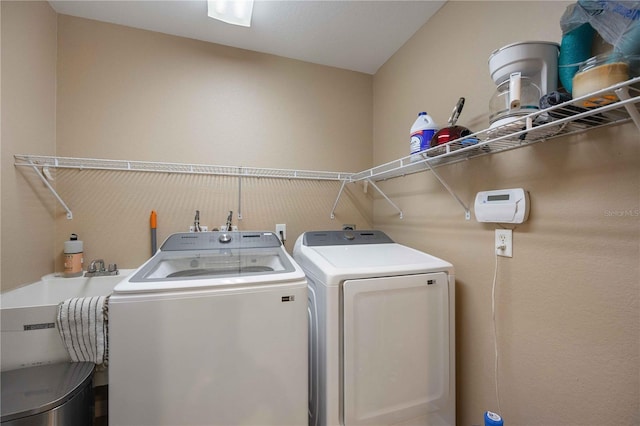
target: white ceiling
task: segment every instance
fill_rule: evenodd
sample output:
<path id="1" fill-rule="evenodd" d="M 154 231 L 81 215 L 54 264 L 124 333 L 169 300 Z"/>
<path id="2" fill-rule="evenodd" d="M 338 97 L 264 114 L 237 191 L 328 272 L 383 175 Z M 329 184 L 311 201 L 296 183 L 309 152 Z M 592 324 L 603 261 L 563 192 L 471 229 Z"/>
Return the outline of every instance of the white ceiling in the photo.
<path id="1" fill-rule="evenodd" d="M 255 0 L 251 28 L 233 26 L 207 17 L 207 0 L 128 0 L 48 0 L 55 11 L 59 13 L 211 42 L 370 74 L 374 74 L 446 1 L 424 0 L 401 1 L 397 0 L 321 0 Z"/>

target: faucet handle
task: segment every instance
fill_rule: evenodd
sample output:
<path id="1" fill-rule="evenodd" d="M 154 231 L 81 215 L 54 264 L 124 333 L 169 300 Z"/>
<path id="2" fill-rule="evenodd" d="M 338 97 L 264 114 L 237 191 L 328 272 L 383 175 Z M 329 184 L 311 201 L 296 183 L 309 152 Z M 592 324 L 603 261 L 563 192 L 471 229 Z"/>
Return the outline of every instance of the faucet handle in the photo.
<path id="1" fill-rule="evenodd" d="M 94 259 L 96 260 L 92 260 L 88 269 L 88 272 L 93 273 L 98 272 L 105 271 L 105 269 L 104 260 L 100 259 Z"/>
<path id="2" fill-rule="evenodd" d="M 109 264 L 108 267 L 108 272 L 116 272 L 118 271 L 117 264 L 113 263 L 115 264 Z"/>

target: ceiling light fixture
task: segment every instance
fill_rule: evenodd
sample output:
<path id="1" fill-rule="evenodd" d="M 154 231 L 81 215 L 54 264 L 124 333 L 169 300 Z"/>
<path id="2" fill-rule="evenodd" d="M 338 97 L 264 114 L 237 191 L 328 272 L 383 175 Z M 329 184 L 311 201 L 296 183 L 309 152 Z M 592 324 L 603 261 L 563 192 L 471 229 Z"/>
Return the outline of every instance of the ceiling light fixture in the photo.
<path id="1" fill-rule="evenodd" d="M 250 27 L 254 0 L 208 0 L 208 16 L 230 24 L 248 27 Z"/>

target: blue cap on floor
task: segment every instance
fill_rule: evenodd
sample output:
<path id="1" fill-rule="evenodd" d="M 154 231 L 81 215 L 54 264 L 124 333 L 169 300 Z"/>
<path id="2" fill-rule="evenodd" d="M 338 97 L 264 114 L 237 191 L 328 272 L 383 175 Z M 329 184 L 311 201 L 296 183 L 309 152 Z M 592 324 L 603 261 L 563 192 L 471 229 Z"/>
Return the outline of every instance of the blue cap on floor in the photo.
<path id="1" fill-rule="evenodd" d="M 503 421 L 500 415 L 497 414 L 490 411 L 486 411 L 484 415 L 484 425 L 487 426 L 503 426 Z"/>

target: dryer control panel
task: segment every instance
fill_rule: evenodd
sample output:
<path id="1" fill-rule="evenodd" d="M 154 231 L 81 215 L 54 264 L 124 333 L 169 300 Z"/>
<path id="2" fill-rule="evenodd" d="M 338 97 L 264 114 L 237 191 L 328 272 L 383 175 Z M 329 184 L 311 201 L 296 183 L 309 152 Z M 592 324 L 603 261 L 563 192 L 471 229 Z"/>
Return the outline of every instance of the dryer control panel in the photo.
<path id="1" fill-rule="evenodd" d="M 375 244 L 383 244 L 394 243 L 394 241 L 381 231 L 373 230 L 362 230 L 358 231 L 352 230 L 346 230 L 342 231 L 312 231 L 304 233 L 303 245 L 310 246 L 325 246 L 348 245 Z"/>

